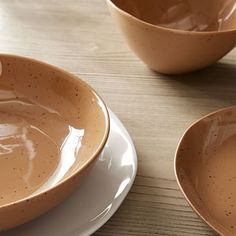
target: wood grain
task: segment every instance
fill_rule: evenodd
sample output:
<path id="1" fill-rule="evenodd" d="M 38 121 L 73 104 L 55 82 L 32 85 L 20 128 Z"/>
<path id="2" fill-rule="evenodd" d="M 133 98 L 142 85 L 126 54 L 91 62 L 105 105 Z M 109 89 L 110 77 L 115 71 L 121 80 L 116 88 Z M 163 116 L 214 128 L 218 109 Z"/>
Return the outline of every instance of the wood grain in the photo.
<path id="1" fill-rule="evenodd" d="M 118 235 L 137 236 L 154 235 L 179 236 L 192 235 L 209 236 L 214 235 L 208 227 L 196 215 L 187 204 L 179 190 L 174 177 L 173 162 L 176 145 L 185 129 L 194 121 L 204 115 L 219 108 L 236 104 L 236 51 L 234 50 L 219 63 L 199 72 L 183 76 L 171 77 L 160 75 L 148 69 L 128 48 L 108 12 L 104 0 L 42 0 L 38 1 L 28 0 L 0 0 L 0 52 L 18 54 L 35 58 L 61 67 L 79 76 L 93 86 L 101 95 L 112 110 L 120 117 L 132 136 L 137 149 L 139 166 L 138 173 L 135 183 L 129 195 L 115 215 L 94 235 L 101 236 L 113 236 Z"/>

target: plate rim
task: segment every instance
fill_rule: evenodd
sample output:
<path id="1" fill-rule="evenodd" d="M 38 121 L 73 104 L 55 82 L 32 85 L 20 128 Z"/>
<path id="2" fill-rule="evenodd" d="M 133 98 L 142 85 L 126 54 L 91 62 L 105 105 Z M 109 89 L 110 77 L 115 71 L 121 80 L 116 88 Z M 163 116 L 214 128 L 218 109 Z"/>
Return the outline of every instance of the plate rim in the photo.
<path id="1" fill-rule="evenodd" d="M 108 107 L 108 111 L 109 113 L 110 119 L 112 119 L 117 123 L 119 123 L 119 125 L 122 129 L 122 133 L 123 131 L 126 137 L 127 137 L 132 148 L 133 154 L 133 166 L 134 166 L 132 178 L 131 178 L 129 183 L 123 191 L 125 191 L 123 196 L 122 196 L 120 200 L 115 207 L 111 210 L 110 211 L 111 213 L 106 215 L 101 222 L 99 222 L 85 232 L 83 232 L 80 236 L 90 235 L 94 233 L 109 221 L 109 220 L 116 212 L 124 201 L 130 191 L 131 187 L 132 187 L 136 177 L 137 173 L 138 165 L 138 161 L 137 154 L 134 143 L 129 133 L 124 125 L 121 121 L 112 110 Z M 111 124 L 111 128 L 112 130 L 112 126 Z M 110 124 L 112 123 L 111 121 Z"/>

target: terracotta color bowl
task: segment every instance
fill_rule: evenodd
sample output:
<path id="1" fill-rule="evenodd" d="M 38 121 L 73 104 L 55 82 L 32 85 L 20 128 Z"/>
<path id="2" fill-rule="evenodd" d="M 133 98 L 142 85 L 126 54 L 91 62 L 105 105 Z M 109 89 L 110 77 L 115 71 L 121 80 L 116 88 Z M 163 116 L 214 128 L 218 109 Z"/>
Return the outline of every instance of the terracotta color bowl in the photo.
<path id="1" fill-rule="evenodd" d="M 95 91 L 84 82 L 72 75 L 55 67 L 30 59 L 7 55 L 0 55 L 0 173 L 0 231 L 8 229 L 26 222 L 44 213 L 64 200 L 76 187 L 94 163 L 103 149 L 109 134 L 109 119 L 106 107 Z"/>
<path id="2" fill-rule="evenodd" d="M 168 74 L 176 74 L 185 73 L 201 69 L 212 64 L 221 58 L 234 48 L 236 41 L 236 21 L 235 0 L 210 0 L 206 1 L 192 0 L 182 0 L 184 1 L 172 0 L 107 0 L 108 5 L 111 12 L 125 36 L 130 47 L 136 54 L 141 59 L 151 68 L 156 71 Z"/>
<path id="3" fill-rule="evenodd" d="M 186 132 L 182 138 L 178 147 L 176 155 L 175 164 L 176 177 L 180 187 L 189 203 L 205 222 L 211 226 L 215 231 L 221 235 L 228 236 L 236 236 L 236 106 L 218 111 L 203 118 L 192 125 Z"/>

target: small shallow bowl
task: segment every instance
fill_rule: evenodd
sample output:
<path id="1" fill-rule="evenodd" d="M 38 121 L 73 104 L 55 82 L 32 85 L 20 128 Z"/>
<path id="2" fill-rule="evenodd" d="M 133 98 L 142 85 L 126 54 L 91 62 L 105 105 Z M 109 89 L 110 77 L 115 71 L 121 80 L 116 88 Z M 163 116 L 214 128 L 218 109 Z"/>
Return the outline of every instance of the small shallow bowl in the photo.
<path id="1" fill-rule="evenodd" d="M 196 122 L 186 131 L 181 140 L 177 149 L 175 160 L 175 170 L 177 181 L 187 200 L 194 210 L 200 215 L 202 219 L 218 233 L 225 236 L 236 236 L 236 147 L 236 106 L 220 110 L 205 117 Z"/>
<path id="2" fill-rule="evenodd" d="M 224 56 L 235 47 L 236 39 L 236 21 L 235 0 L 210 0 L 206 1 L 192 0 L 182 0 L 184 1 L 172 0 L 106 0 L 111 12 L 126 38 L 129 45 L 136 55 L 146 63 L 152 69 L 165 74 L 178 74 L 185 73 L 201 69 L 214 63 Z"/>
<path id="3" fill-rule="evenodd" d="M 0 232 L 26 222 L 44 213 L 64 200 L 78 185 L 93 165 L 104 147 L 109 133 L 109 116 L 105 105 L 101 99 L 90 86 L 76 77 L 58 68 L 32 59 L 8 55 L 0 55 Z"/>

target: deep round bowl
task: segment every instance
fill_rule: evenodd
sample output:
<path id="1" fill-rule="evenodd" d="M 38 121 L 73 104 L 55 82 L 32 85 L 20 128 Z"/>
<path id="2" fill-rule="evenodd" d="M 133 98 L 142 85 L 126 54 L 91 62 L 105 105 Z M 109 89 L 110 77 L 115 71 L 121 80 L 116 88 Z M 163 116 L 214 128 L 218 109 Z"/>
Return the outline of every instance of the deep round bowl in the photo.
<path id="1" fill-rule="evenodd" d="M 0 174 L 0 231 L 6 230 L 26 222 L 44 213 L 64 200 L 78 186 L 82 179 L 91 168 L 104 148 L 109 132 L 109 116 L 105 104 L 93 89 L 77 77 L 55 67 L 32 59 L 9 55 L 0 55 Z"/>
<path id="2" fill-rule="evenodd" d="M 235 47 L 236 39 L 236 21 L 235 0 L 211 0 L 202 2 L 197 0 L 185 0 L 181 1 L 175 0 L 168 0 L 164 1 L 160 0 L 106 0 L 112 14 L 124 35 L 129 46 L 139 58 L 151 68 L 156 71 L 167 74 L 178 74 L 190 72 L 204 68 L 214 63 L 220 59 Z"/>

